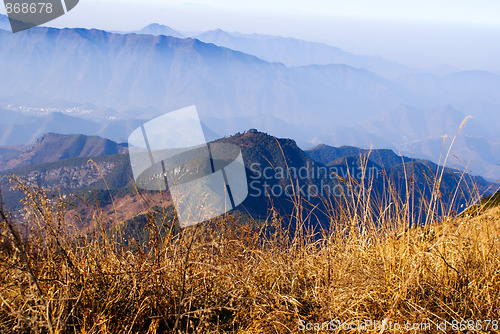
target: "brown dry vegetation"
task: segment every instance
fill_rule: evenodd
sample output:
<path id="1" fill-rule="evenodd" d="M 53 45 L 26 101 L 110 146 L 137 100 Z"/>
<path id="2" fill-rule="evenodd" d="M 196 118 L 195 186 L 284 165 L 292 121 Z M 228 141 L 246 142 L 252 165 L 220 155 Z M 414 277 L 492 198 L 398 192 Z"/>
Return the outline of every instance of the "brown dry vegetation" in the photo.
<path id="1" fill-rule="evenodd" d="M 25 209 L 32 228 L 25 237 L 15 232 L 8 217 L 2 217 L 0 248 L 0 333 L 277 333 L 300 332 L 300 322 L 321 323 L 336 320 L 342 323 L 371 320 L 389 323 L 430 323 L 434 333 L 436 324 L 448 322 L 447 332 L 453 332 L 451 327 L 453 320 L 500 320 L 500 208 L 493 208 L 476 217 L 448 218 L 420 227 L 407 228 L 408 212 L 404 205 L 387 204 L 381 215 L 375 216 L 368 202 L 344 203 L 344 211 L 331 216 L 332 229 L 314 232 L 306 229 L 299 213 L 304 208 L 298 199 L 292 219 L 299 229 L 293 236 L 276 213 L 259 230 L 229 215 L 176 233 L 171 222 L 151 218 L 148 225 L 150 239 L 144 245 L 126 238 L 119 229 L 107 230 L 107 213 L 94 207 L 91 233 L 80 234 L 66 219 L 67 208 L 62 198 L 51 198 L 46 191 L 20 183 L 26 194 Z M 496 332 L 491 326 L 475 332 Z M 380 332 L 371 327 L 367 332 Z"/>
<path id="2" fill-rule="evenodd" d="M 74 204 L 65 210 L 64 220 L 66 225 L 77 226 L 79 230 L 88 230 L 93 227 L 87 223 L 94 217 L 97 210 L 101 214 L 105 215 L 108 221 L 108 225 L 114 226 L 131 219 L 139 215 L 145 215 L 150 211 L 152 206 L 167 207 L 173 204 L 169 193 L 153 192 L 149 193 L 145 192 L 140 192 L 113 197 L 112 203 L 101 207 L 97 204 L 77 198 Z"/>

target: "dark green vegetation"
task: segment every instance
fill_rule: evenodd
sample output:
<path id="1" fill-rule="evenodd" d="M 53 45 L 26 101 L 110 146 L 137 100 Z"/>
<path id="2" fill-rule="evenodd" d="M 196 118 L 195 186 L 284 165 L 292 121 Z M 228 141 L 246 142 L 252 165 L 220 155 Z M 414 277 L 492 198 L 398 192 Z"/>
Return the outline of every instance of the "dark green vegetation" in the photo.
<path id="1" fill-rule="evenodd" d="M 489 195 L 484 196 L 481 200 L 480 203 L 475 204 L 467 208 L 461 215 L 463 217 L 470 217 L 468 216 L 474 217 L 482 214 L 489 209 L 495 207 L 500 206 L 500 191 L 497 191 L 496 193 Z"/>
<path id="2" fill-rule="evenodd" d="M 497 192 L 493 195 L 486 196 L 482 199 L 481 203 L 489 208 L 493 207 L 498 206 L 500 205 L 500 192 Z"/>

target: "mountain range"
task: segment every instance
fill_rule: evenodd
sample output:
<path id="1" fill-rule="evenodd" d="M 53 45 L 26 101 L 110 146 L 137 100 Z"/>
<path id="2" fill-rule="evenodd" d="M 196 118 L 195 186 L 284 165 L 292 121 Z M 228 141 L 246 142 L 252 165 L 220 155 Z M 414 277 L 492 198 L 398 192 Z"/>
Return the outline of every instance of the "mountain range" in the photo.
<path id="1" fill-rule="evenodd" d="M 373 184 L 373 198 L 380 200 L 388 197 L 387 188 L 390 184 L 401 198 L 405 198 L 410 182 L 415 203 L 423 203 L 429 200 L 434 179 L 441 168 L 431 162 L 399 156 L 390 150 L 376 150 L 370 151 L 354 147 L 333 147 L 321 145 L 306 151 L 301 150 L 293 140 L 276 138 L 267 134 L 254 130 L 234 135 L 220 140 L 238 145 L 243 153 L 249 187 L 249 196 L 238 209 L 257 217 L 266 218 L 272 206 L 287 216 L 293 212 L 294 198 L 279 190 L 293 183 L 298 191 L 303 191 L 304 204 L 318 211 L 315 215 L 321 221 L 321 213 L 326 210 L 324 198 L 335 197 L 334 189 L 346 188 L 349 183 L 356 184 L 360 183 Z M 19 210 L 22 194 L 12 189 L 8 178 L 15 176 L 63 194 L 87 197 L 101 207 L 110 206 L 114 200 L 114 210 L 122 204 L 125 212 L 118 215 L 124 219 L 131 219 L 139 213 L 131 209 L 144 193 L 139 194 L 132 184 L 132 173 L 125 146 L 103 138 L 78 135 L 60 135 L 50 133 L 39 138 L 35 145 L 27 147 L 0 147 L 0 162 L 15 161 L 15 165 L 5 166 L 0 175 L 0 185 L 5 203 L 12 210 Z M 459 210 L 461 205 L 477 199 L 473 189 L 485 194 L 493 192 L 492 184 L 479 177 L 464 175 L 457 171 L 446 167 L 440 188 L 442 201 L 449 204 L 457 188 L 458 196 L 450 207 Z M 360 176 L 362 170 L 371 171 L 370 176 Z M 150 193 L 158 202 L 161 194 Z M 322 192 L 310 193 L 311 186 Z M 290 174 L 279 173 L 280 168 Z"/>
<path id="2" fill-rule="evenodd" d="M 0 146 L 0 171 L 15 169 L 26 166 L 54 162 L 70 158 L 93 157 L 122 154 L 127 152 L 127 145 L 116 143 L 110 140 L 94 136 L 76 135 L 64 135 L 52 133 L 48 133 L 38 138 L 34 145 L 24 146 Z"/>
<path id="3" fill-rule="evenodd" d="M 153 35 L 157 36 L 162 35 L 183 38 L 191 37 L 206 43 L 211 43 L 223 47 L 253 55 L 265 61 L 281 63 L 288 67 L 315 65 L 343 64 L 356 68 L 363 68 L 384 77 L 396 78 L 406 74 L 419 73 L 423 70 L 407 67 L 394 61 L 390 61 L 378 56 L 358 55 L 323 43 L 311 42 L 294 38 L 259 34 L 244 34 L 236 32 L 228 32 L 221 29 L 212 30 L 201 33 L 184 34 L 168 26 L 154 23 L 149 25 L 138 31 L 132 31 L 132 33 Z"/>
<path id="4" fill-rule="evenodd" d="M 126 141 L 128 133 L 143 122 L 170 111 L 190 105 L 196 105 L 203 123 L 212 135 L 207 139 L 212 140 L 251 128 L 257 128 L 281 137 L 294 137 L 302 148 L 322 144 L 388 148 L 413 156 L 440 162 L 442 135 L 454 136 L 464 117 L 473 116 L 457 139 L 452 153 L 457 156 L 454 166 L 462 168 L 470 167 L 473 174 L 483 175 L 494 181 L 500 177 L 500 157 L 497 126 L 500 121 L 500 76 L 492 73 L 471 71 L 442 75 L 418 72 L 396 64 L 399 73 L 389 70 L 377 70 L 361 63 L 308 64 L 321 61 L 314 55 L 325 55 L 325 61 L 345 62 L 332 56 L 336 52 L 352 60 L 373 59 L 344 53 L 333 47 L 284 38 L 213 31 L 196 36 L 210 43 L 191 38 L 180 39 L 162 34 L 174 34 L 161 25 L 152 25 L 141 34 L 116 34 L 98 30 L 38 28 L 15 34 L 0 30 L 0 74 L 0 106 L 11 115 L 0 123 L 1 135 L 0 144 L 32 144 L 37 137 L 47 132 L 101 135 L 116 141 Z M 74 105 L 92 104 L 96 110 L 62 121 L 62 115 L 45 116 L 41 119 L 28 112 L 12 116 L 18 109 L 43 108 L 48 105 Z M 245 49 L 249 54 L 213 44 L 225 41 L 233 47 L 253 45 L 256 50 Z M 287 61 L 268 58 L 265 53 L 298 58 Z M 55 110 L 70 115 L 65 106 Z M 294 67 L 292 61 L 307 65 Z M 73 129 L 79 123 L 80 132 Z"/>
<path id="5" fill-rule="evenodd" d="M 173 37 L 129 34 L 125 35 L 113 34 L 98 30 L 37 28 L 16 34 L 0 31 L 0 41 L 3 46 L 0 52 L 0 67 L 5 79 L 0 84 L 3 99 L 18 102 L 41 104 L 45 101 L 64 101 L 76 103 L 90 103 L 100 106 L 109 106 L 121 110 L 135 108 L 142 110 L 153 110 L 159 113 L 189 104 L 196 104 L 203 115 L 225 118 L 248 116 L 270 115 L 294 123 L 311 123 L 311 116 L 325 116 L 333 110 L 350 109 L 361 116 L 384 110 L 388 106 L 395 106 L 411 97 L 394 84 L 372 73 L 343 65 L 313 66 L 309 68 L 289 68 L 277 63 L 269 63 L 250 55 L 191 39 L 178 39 Z M 305 110 L 309 110 L 313 115 L 306 115 Z"/>
<path id="6" fill-rule="evenodd" d="M 228 32 L 221 29 L 212 30 L 201 33 L 194 33 L 184 34 L 165 25 L 154 23 L 139 30 L 127 32 L 118 32 L 124 34 L 131 33 L 158 36 L 164 35 L 179 38 L 193 38 L 208 43 L 253 55 L 268 62 L 276 62 L 281 63 L 288 67 L 315 65 L 344 64 L 357 68 L 364 68 L 381 75 L 395 77 L 405 74 L 419 72 L 419 70 L 410 68 L 393 61 L 389 61 L 381 57 L 357 55 L 323 43 L 316 43 L 293 38 L 258 34 L 245 34 L 234 32 Z"/>
<path id="7" fill-rule="evenodd" d="M 258 34 L 251 34 L 231 33 L 218 29 L 204 32 L 193 37 L 207 43 L 212 43 L 216 45 L 254 55 L 269 62 L 278 62 L 290 67 L 317 65 L 344 64 L 356 68 L 364 68 L 378 75 L 391 78 L 395 78 L 404 74 L 419 72 L 419 70 L 410 68 L 393 61 L 389 61 L 381 57 L 371 56 L 357 55 L 326 44 L 306 41 L 288 37 L 282 37 Z"/>

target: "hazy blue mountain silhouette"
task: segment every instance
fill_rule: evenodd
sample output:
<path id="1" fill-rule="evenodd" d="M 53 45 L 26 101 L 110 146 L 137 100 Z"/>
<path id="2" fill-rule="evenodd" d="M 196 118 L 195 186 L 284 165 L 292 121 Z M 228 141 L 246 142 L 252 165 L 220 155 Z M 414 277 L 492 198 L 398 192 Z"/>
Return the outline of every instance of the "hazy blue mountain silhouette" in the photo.
<path id="1" fill-rule="evenodd" d="M 46 133 L 53 132 L 64 134 L 73 134 L 98 135 L 122 142 L 127 140 L 129 134 L 145 121 L 139 120 L 119 120 L 108 122 L 100 122 L 88 120 L 56 112 L 41 116 L 29 116 L 5 110 L 5 114 L 10 121 L 4 125 L 0 120 L 0 145 L 22 145 L 35 143 L 36 139 Z M 3 111 L 0 110 L 3 119 Z"/>
<path id="2" fill-rule="evenodd" d="M 370 138 L 375 147 L 389 147 L 407 155 L 419 158 L 435 161 L 444 161 L 448 148 L 462 123 L 467 115 L 460 112 L 452 106 L 448 105 L 443 107 L 423 110 L 408 106 L 401 106 L 395 109 L 361 121 L 357 126 L 350 129 L 351 133 L 364 134 L 365 137 Z M 500 139 L 495 127 L 495 117 L 487 118 L 488 112 L 484 111 L 466 122 L 454 142 L 450 157 L 447 162 L 451 166 L 468 170 L 475 175 L 483 175 L 494 182 L 500 177 Z M 338 137 L 332 138 L 332 142 L 339 142 L 343 139 Z M 363 146 L 362 141 L 356 144 Z"/>
<path id="3" fill-rule="evenodd" d="M 174 37 L 179 38 L 186 38 L 186 36 L 179 32 L 165 25 L 162 25 L 157 23 L 153 23 L 137 31 L 133 31 L 133 33 L 139 34 L 150 35 L 159 36 L 161 35 Z"/>
<path id="4" fill-rule="evenodd" d="M 500 104 L 500 96 L 498 93 L 500 90 L 500 75 L 484 71 L 463 71 L 444 76 L 438 76 L 430 74 L 410 74 L 399 77 L 396 81 L 407 88 L 419 95 L 428 97 L 428 99 L 432 99 L 439 104 L 445 104 L 451 101 L 463 102 L 472 101 L 488 101 L 492 103 Z"/>
<path id="5" fill-rule="evenodd" d="M 418 71 L 392 61 L 390 61 L 378 56 L 369 56 L 357 55 L 326 44 L 306 41 L 288 37 L 284 37 L 256 34 L 229 33 L 220 29 L 216 29 L 199 34 L 194 37 L 204 42 L 210 43 L 251 54 L 270 62 L 279 62 L 289 66 L 325 65 L 332 64 L 345 64 L 357 68 L 364 68 L 380 75 L 392 78 L 401 75 Z"/>
<path id="6" fill-rule="evenodd" d="M 100 106 L 110 106 L 119 110 L 133 107 L 151 113 L 154 109 L 158 114 L 193 104 L 197 105 L 201 115 L 223 118 L 242 116 L 270 115 L 293 124 L 310 125 L 317 129 L 303 130 L 318 132 L 315 119 L 327 117 L 345 121 L 349 114 L 343 113 L 346 108 L 360 117 L 414 100 L 411 95 L 401 90 L 399 86 L 366 70 L 360 70 L 344 65 L 313 66 L 309 69 L 304 67 L 291 69 L 276 63 L 272 64 L 246 54 L 191 39 L 179 39 L 163 36 L 113 34 L 98 30 L 39 28 L 16 34 L 0 32 L 0 60 L 0 69 L 6 80 L 0 81 L 1 97 L 14 101 L 30 101 L 41 103 L 45 101 L 64 101 L 76 103 L 90 103 Z M 242 129 L 252 127 L 251 123 L 242 125 Z"/>
<path id="7" fill-rule="evenodd" d="M 70 105 L 91 104 L 104 111 L 113 109 L 114 120 L 105 120 L 103 111 L 98 118 L 90 114 L 87 120 L 72 119 L 62 120 L 60 115 L 27 122 L 11 114 L 0 122 L 0 144 L 18 144 L 32 142 L 42 134 L 48 132 L 92 134 L 123 141 L 140 119 L 148 120 L 167 112 L 191 105 L 196 105 L 203 123 L 221 137 L 251 128 L 258 128 L 283 137 L 294 137 L 303 148 L 322 143 L 368 147 L 384 147 L 436 161 L 440 158 L 429 145 L 437 143 L 443 134 L 453 135 L 464 116 L 471 115 L 475 117 L 464 129 L 463 135 L 473 139 L 457 140 L 456 153 L 465 152 L 463 167 L 473 158 L 473 173 L 487 175 L 491 178 L 500 177 L 497 142 L 500 137 L 497 128 L 500 123 L 500 75 L 473 70 L 444 76 L 428 74 L 406 74 L 390 80 L 365 69 L 336 64 L 288 67 L 280 63 L 273 63 L 248 54 L 189 38 L 179 39 L 174 37 L 130 34 L 116 34 L 98 30 L 36 28 L 16 34 L 0 30 L 0 74 L 0 100 L 13 104 L 44 106 L 50 104 Z M 283 39 L 279 43 L 269 36 L 229 34 L 215 30 L 214 35 L 236 43 L 239 39 L 252 39 L 256 48 L 264 42 L 290 50 L 307 42 Z M 272 49 L 275 54 L 288 54 Z M 482 148 L 478 142 L 487 143 Z"/>

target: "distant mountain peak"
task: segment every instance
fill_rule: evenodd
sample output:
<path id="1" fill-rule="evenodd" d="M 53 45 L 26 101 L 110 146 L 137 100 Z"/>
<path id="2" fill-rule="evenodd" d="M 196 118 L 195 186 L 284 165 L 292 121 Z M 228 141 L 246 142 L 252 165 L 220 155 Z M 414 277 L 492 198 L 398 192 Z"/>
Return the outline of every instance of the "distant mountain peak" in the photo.
<path id="1" fill-rule="evenodd" d="M 214 42 L 220 42 L 219 38 L 220 39 L 222 38 L 225 40 L 237 41 L 238 37 L 233 36 L 232 34 L 223 30 L 219 28 L 218 29 L 210 30 L 195 36 L 193 37 L 201 41 L 212 43 L 218 45 L 218 44 Z M 224 46 L 228 47 L 225 45 L 221 45 L 219 46 Z M 239 51 L 241 50 L 236 50 Z"/>
<path id="2" fill-rule="evenodd" d="M 37 139 L 34 145 L 35 146 L 42 144 L 44 141 L 49 140 L 54 137 L 60 136 L 62 136 L 52 132 L 49 132 L 45 134 L 37 138 Z"/>
<path id="3" fill-rule="evenodd" d="M 142 34 L 158 36 L 162 35 L 167 36 L 174 37 L 182 39 L 186 39 L 186 36 L 179 32 L 173 29 L 168 26 L 157 23 L 153 23 L 134 33 L 138 34 Z"/>

